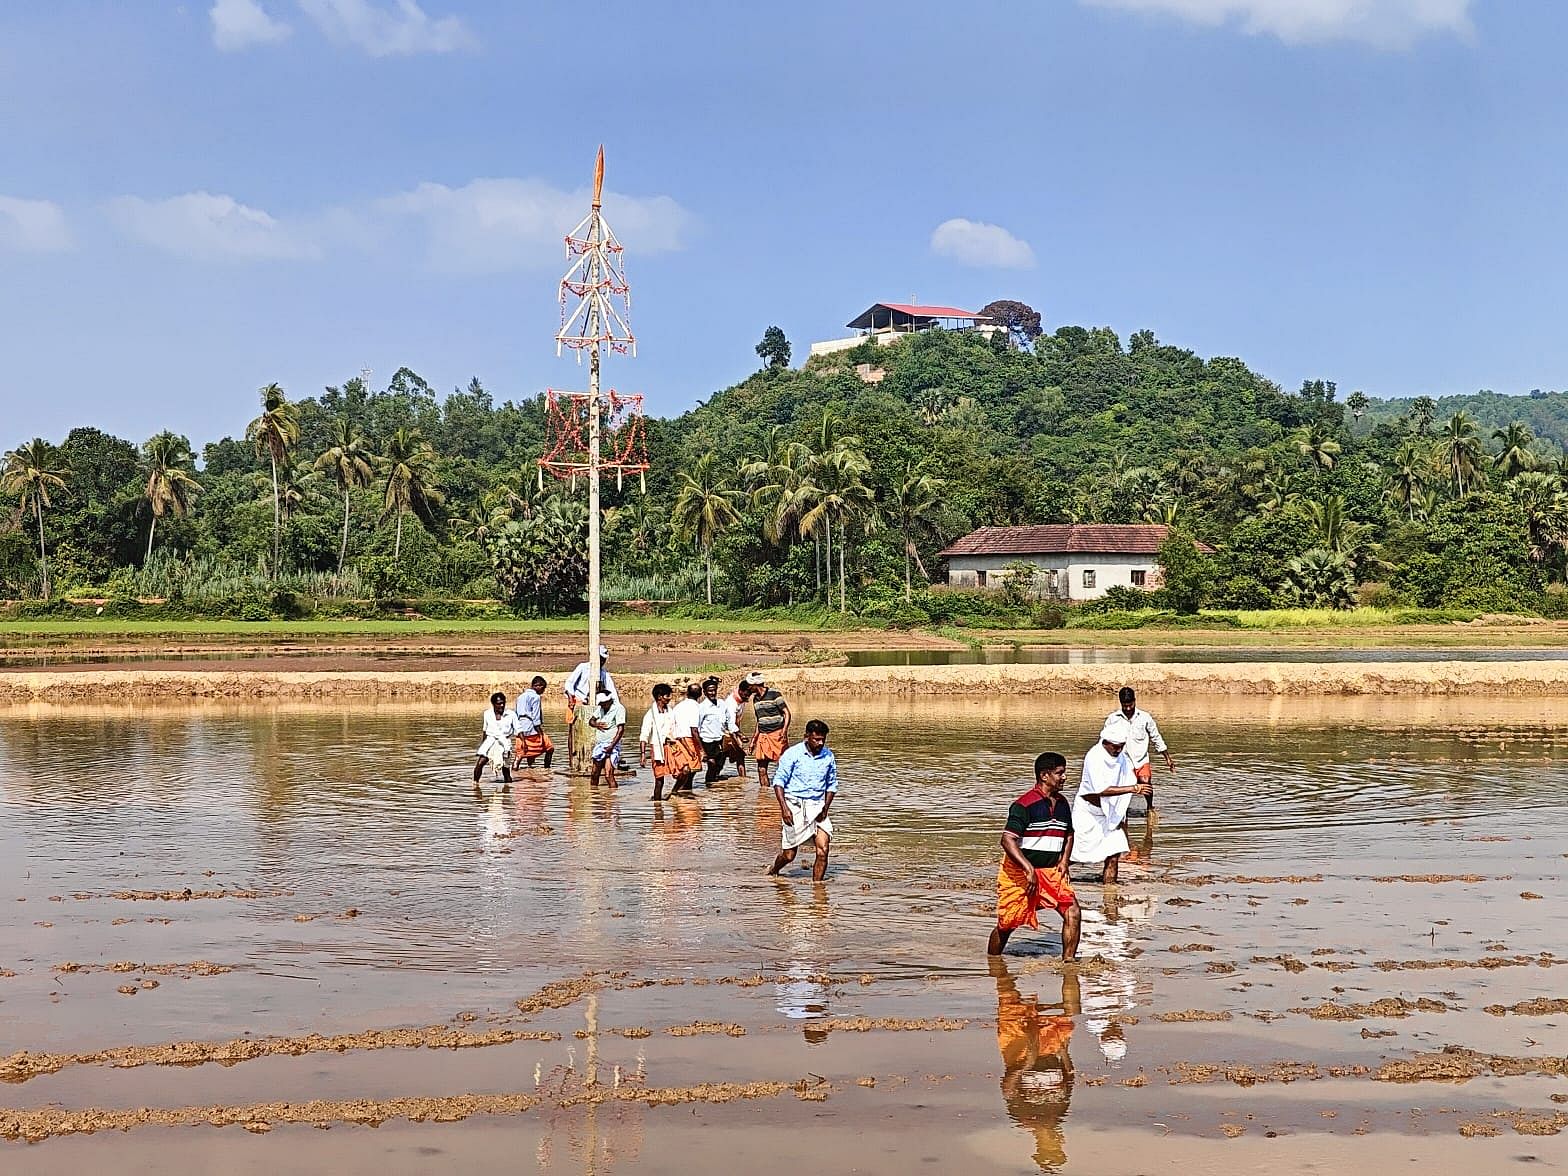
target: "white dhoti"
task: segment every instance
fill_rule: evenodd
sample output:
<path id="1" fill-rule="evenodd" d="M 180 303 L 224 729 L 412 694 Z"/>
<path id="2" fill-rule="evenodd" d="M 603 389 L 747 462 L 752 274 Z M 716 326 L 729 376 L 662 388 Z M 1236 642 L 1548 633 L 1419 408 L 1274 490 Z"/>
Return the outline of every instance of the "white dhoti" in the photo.
<path id="1" fill-rule="evenodd" d="M 783 849 L 793 849 L 813 840 L 818 828 L 831 839 L 833 832 L 831 819 L 821 815 L 825 801 L 799 801 L 785 796 L 785 804 L 791 816 L 790 823 L 782 826 L 781 843 Z M 808 807 L 815 816 L 808 817 Z"/>
<path id="2" fill-rule="evenodd" d="M 1105 749 L 1103 743 L 1097 743 L 1086 755 L 1078 792 L 1072 805 L 1073 827 L 1072 862 L 1099 863 L 1113 856 L 1128 852 L 1130 847 L 1123 826 L 1132 797 L 1128 794 L 1105 796 L 1101 794 L 1110 788 L 1132 788 L 1136 782 L 1132 766 L 1124 753 L 1113 757 Z M 1098 796 L 1098 805 L 1085 800 L 1086 796 Z"/>
<path id="3" fill-rule="evenodd" d="M 498 735 L 489 735 L 477 750 L 477 756 L 488 760 L 493 771 L 499 771 L 504 767 L 509 766 L 511 751 L 510 741 Z"/>

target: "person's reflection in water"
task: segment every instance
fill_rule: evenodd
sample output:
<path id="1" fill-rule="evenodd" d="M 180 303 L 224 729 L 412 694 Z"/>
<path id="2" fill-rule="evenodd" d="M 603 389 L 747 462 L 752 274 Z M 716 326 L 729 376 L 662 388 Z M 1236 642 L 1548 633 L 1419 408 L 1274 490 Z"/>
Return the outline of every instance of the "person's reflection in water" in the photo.
<path id="1" fill-rule="evenodd" d="M 786 946 L 790 959 L 774 986 L 777 1011 L 790 1020 L 803 1020 L 804 1039 L 811 1044 L 819 1044 L 827 1039 L 827 1033 L 816 1026 L 816 1022 L 828 1014 L 831 989 L 827 976 L 829 969 L 822 940 L 828 924 L 829 899 L 826 887 L 812 886 L 809 900 L 803 902 L 796 886 L 780 886 L 780 893 Z"/>
<path id="2" fill-rule="evenodd" d="M 997 985 L 997 1035 L 1004 1071 L 1000 1085 L 1009 1117 L 1035 1137 L 1034 1159 L 1042 1171 L 1055 1172 L 1067 1162 L 1063 1123 L 1069 1107 L 1074 1075 L 1068 1047 L 1081 1002 L 1078 976 L 1072 968 L 1063 973 L 1061 1003 L 1041 1005 L 1038 996 L 1022 994 L 1003 957 L 991 957 L 989 964 Z"/>

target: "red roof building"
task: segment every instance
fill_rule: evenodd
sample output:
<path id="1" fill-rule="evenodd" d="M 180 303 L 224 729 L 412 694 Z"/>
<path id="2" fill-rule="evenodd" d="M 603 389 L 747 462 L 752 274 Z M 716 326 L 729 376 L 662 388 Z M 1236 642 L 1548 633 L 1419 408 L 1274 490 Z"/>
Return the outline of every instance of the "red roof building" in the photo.
<path id="1" fill-rule="evenodd" d="M 948 562 L 949 587 L 984 588 L 999 587 L 1013 573 L 1009 566 L 1028 561 L 1036 567 L 1035 593 L 1075 602 L 1097 598 L 1111 587 L 1158 588 L 1162 576 L 1156 555 L 1170 532 L 1165 525 L 1077 524 L 1051 524 L 1026 526 L 983 527 L 955 541 L 939 554 Z M 1200 543 L 1200 549 L 1209 553 L 1214 549 Z"/>
<path id="2" fill-rule="evenodd" d="M 885 330 L 906 331 L 922 330 L 939 325 L 952 329 L 960 329 L 993 321 L 987 317 L 955 307 L 878 302 L 845 325 L 853 329 L 867 331 Z"/>

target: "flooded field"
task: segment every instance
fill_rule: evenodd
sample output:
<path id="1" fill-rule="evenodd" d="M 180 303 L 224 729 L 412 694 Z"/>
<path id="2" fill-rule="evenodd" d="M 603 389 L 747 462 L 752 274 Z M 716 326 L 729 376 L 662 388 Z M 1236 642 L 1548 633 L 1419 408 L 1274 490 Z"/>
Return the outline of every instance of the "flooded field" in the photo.
<path id="1" fill-rule="evenodd" d="M 1563 933 L 1568 728 L 1552 700 L 1191 699 L 1158 708 L 1179 772 L 1155 776 L 1163 819 L 1114 890 L 1083 882 L 1085 962 L 1064 974 L 1054 930 L 1017 936 L 999 964 L 985 960 L 1001 823 L 1040 749 L 1081 759 L 1108 707 L 1031 697 L 1005 707 L 990 700 L 797 703 L 796 716 L 828 719 L 844 782 L 828 885 L 761 877 L 778 843 L 777 812 L 749 780 L 655 805 L 646 772 L 611 795 L 539 771 L 476 798 L 469 782 L 480 705 L 25 707 L 0 711 L 0 1156 L 6 1172 L 225 1170 L 653 1172 L 818 1171 L 1309 1172 L 1417 1162 L 1426 1173 L 1568 1168 L 1568 968 Z"/>

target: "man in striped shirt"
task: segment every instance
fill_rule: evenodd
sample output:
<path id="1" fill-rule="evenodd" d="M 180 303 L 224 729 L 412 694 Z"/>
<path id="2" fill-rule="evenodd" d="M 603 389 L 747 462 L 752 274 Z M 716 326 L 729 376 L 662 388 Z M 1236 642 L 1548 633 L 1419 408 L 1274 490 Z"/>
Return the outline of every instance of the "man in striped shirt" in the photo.
<path id="1" fill-rule="evenodd" d="M 1063 921 L 1062 956 L 1064 961 L 1076 960 L 1080 929 L 1080 912 L 1067 873 L 1073 838 L 1072 808 L 1060 793 L 1066 777 L 1066 759 L 1058 753 L 1044 752 L 1035 761 L 1036 786 L 1012 802 L 1001 841 L 1004 854 L 998 875 L 997 924 L 989 938 L 988 955 L 1000 956 L 1012 932 L 1023 926 L 1038 930 L 1037 909 L 1047 906 L 1059 913 Z"/>

